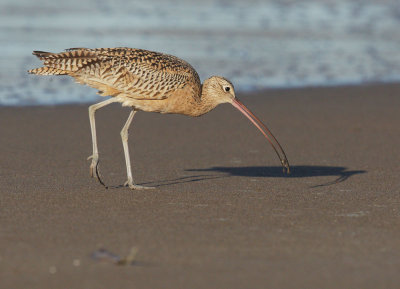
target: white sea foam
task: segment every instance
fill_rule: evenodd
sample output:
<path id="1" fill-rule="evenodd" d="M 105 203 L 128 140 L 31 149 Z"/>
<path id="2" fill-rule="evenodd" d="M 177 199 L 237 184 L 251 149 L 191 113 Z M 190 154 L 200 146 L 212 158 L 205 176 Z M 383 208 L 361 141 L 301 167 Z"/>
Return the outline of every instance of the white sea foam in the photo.
<path id="1" fill-rule="evenodd" d="M 99 99 L 94 90 L 76 85 L 67 77 L 40 77 L 26 74 L 26 70 L 39 66 L 40 62 L 31 55 L 32 50 L 60 51 L 70 47 L 109 47 L 124 46 L 149 49 L 173 54 L 190 62 L 198 71 L 202 79 L 212 75 L 222 75 L 232 80 L 238 90 L 317 85 L 353 84 L 375 81 L 400 81 L 400 6 L 397 1 L 375 1 L 371 0 L 357 1 L 340 0 L 308 1 L 240 1 L 236 0 L 212 1 L 182 1 L 170 0 L 140 1 L 71 0 L 67 1 L 35 0 L 0 0 L 0 37 L 2 52 L 0 56 L 0 105 L 55 104 L 77 102 L 90 102 Z"/>

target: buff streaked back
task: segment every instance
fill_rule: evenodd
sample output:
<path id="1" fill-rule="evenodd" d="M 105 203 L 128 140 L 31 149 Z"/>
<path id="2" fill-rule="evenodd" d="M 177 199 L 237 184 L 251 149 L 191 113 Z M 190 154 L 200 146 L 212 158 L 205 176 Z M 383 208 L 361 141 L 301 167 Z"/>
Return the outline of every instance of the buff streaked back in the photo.
<path id="1" fill-rule="evenodd" d="M 201 95 L 201 84 L 199 76 L 193 67 L 185 61 L 174 56 L 162 53 L 139 49 L 120 47 L 118 48 L 100 48 L 96 49 L 80 48 L 72 48 L 60 53 L 54 53 L 39 51 L 35 51 L 32 53 L 45 62 L 43 67 L 29 70 L 29 73 L 44 75 L 69 75 L 75 78 L 77 82 L 99 89 L 99 93 L 104 96 L 116 96 L 120 94 L 136 99 L 162 99 L 167 98 L 177 90 L 182 89 L 189 84 L 193 98 L 199 99 Z"/>

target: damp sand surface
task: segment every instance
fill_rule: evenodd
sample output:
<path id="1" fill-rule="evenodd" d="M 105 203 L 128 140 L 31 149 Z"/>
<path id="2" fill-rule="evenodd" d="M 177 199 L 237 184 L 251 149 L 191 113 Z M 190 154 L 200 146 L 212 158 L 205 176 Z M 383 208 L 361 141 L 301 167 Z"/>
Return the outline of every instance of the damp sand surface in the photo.
<path id="1" fill-rule="evenodd" d="M 145 113 L 138 113 L 130 132 L 130 144 L 135 181 L 139 184 L 155 186 L 155 190 L 133 191 L 119 186 L 125 182 L 125 166 L 119 132 L 130 110 L 116 104 L 97 112 L 101 172 L 109 190 L 89 177 L 89 164 L 86 159 L 91 153 L 91 139 L 86 105 L 76 105 L 49 107 L 0 107 L 0 279 L 2 288 L 277 288 L 396 288 L 400 281 L 398 270 L 400 263 L 400 178 L 399 174 L 400 120 L 400 84 L 350 87 L 269 90 L 257 93 L 239 95 L 242 101 L 269 126 L 285 149 L 292 167 L 292 176 L 285 177 L 269 144 L 249 122 L 229 105 L 222 105 L 201 118 Z M 132 265 L 118 266 L 119 260 L 133 260 Z"/>

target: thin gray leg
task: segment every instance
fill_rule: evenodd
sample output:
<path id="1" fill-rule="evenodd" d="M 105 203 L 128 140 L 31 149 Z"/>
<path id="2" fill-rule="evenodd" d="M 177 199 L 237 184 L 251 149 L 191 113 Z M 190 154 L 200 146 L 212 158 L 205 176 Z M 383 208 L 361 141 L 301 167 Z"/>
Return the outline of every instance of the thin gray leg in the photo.
<path id="1" fill-rule="evenodd" d="M 89 109 L 89 117 L 91 130 L 92 140 L 93 150 L 93 154 L 87 158 L 92 160 L 90 167 L 90 173 L 91 177 L 96 177 L 103 186 L 104 184 L 100 177 L 99 169 L 98 168 L 99 160 L 99 156 L 97 142 L 96 130 L 95 119 L 95 113 L 97 110 L 114 102 L 117 102 L 118 100 L 114 98 L 109 99 L 101 102 L 90 106 Z"/>
<path id="2" fill-rule="evenodd" d="M 146 187 L 134 184 L 132 174 L 130 158 L 128 143 L 128 138 L 129 134 L 128 131 L 131 124 L 134 116 L 137 112 L 133 109 L 132 109 L 124 126 L 121 131 L 121 136 L 126 164 L 127 172 L 127 180 L 124 186 L 128 186 L 132 189 L 151 189 L 154 187 Z"/>

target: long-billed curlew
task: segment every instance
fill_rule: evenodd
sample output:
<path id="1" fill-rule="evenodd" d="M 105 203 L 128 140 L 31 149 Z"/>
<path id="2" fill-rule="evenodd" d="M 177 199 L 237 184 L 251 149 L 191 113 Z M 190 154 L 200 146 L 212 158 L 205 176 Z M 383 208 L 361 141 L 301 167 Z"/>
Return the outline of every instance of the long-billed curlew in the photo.
<path id="1" fill-rule="evenodd" d="M 122 48 L 101 48 L 97 49 L 77 48 L 68 49 L 64 52 L 56 53 L 34 51 L 33 55 L 44 61 L 44 66 L 27 72 L 40 75 L 70 75 L 79 83 L 88 85 L 99 90 L 99 94 L 103 96 L 111 96 L 111 98 L 89 107 L 89 116 L 92 136 L 93 154 L 87 159 L 91 159 L 90 172 L 91 176 L 97 178 L 104 185 L 100 177 L 98 168 L 99 160 L 99 154 L 97 144 L 95 120 L 95 111 L 113 102 L 119 102 L 132 108 L 128 118 L 121 131 L 121 135 L 127 170 L 127 180 L 126 185 L 133 189 L 148 188 L 134 184 L 132 175 L 128 145 L 128 130 L 136 112 L 141 111 L 182 114 L 190 116 L 200 116 L 210 111 L 220 104 L 225 103 L 230 103 L 248 118 L 261 132 L 271 144 L 279 158 L 284 169 L 289 173 L 289 164 L 284 151 L 274 136 L 262 122 L 236 98 L 232 83 L 223 77 L 213 76 L 207 79 L 201 84 L 199 76 L 193 67 L 185 61 L 171 55 L 139 49 L 120 47 Z"/>

